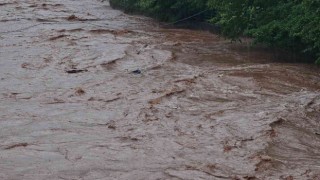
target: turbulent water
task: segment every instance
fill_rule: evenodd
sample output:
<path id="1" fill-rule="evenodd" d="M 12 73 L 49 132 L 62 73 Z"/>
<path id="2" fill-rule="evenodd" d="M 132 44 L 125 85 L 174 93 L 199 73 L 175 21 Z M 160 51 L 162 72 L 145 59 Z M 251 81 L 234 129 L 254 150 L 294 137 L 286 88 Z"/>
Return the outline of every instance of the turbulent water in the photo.
<path id="1" fill-rule="evenodd" d="M 126 15 L 119 11 L 111 9 L 107 2 L 95 0 L 0 0 L 0 180 L 22 180 L 63 179 L 67 180 L 120 179 L 271 179 L 282 179 L 286 180 L 299 179 L 320 179 L 320 70 L 313 65 L 282 63 L 273 60 L 273 54 L 259 50 L 253 50 L 233 44 L 216 35 L 199 31 L 162 28 L 157 22 L 143 17 Z"/>

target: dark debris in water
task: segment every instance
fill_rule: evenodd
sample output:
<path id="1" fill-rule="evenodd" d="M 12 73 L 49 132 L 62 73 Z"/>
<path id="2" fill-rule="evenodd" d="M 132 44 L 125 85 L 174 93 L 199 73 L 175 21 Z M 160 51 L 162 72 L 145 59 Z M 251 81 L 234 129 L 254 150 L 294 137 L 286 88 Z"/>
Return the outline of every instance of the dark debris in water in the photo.
<path id="1" fill-rule="evenodd" d="M 132 73 L 138 75 L 138 74 L 142 74 L 142 71 L 138 69 L 133 71 L 132 72 Z"/>
<path id="2" fill-rule="evenodd" d="M 66 73 L 71 74 L 81 73 L 89 71 L 86 69 L 73 69 L 71 70 L 67 70 Z"/>
<path id="3" fill-rule="evenodd" d="M 74 21 L 80 19 L 78 17 L 74 15 L 71 15 L 65 19 L 69 20 L 67 21 Z"/>
<path id="4" fill-rule="evenodd" d="M 60 35 L 53 37 L 49 38 L 50 41 L 52 41 L 68 36 L 66 35 Z"/>
<path id="5" fill-rule="evenodd" d="M 19 144 L 14 144 L 9 146 L 3 149 L 8 150 L 20 147 L 25 147 L 29 145 L 28 143 L 17 143 Z"/>

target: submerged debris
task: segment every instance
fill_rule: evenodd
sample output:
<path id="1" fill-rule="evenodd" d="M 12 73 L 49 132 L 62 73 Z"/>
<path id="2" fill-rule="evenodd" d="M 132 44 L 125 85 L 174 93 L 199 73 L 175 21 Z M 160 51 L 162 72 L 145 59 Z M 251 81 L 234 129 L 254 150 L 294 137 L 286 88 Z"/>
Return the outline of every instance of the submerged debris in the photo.
<path id="1" fill-rule="evenodd" d="M 76 95 L 79 96 L 84 95 L 86 92 L 81 88 L 77 88 L 75 92 Z"/>
<path id="2" fill-rule="evenodd" d="M 69 20 L 67 21 L 72 21 L 80 19 L 79 18 L 73 14 L 74 15 L 71 15 L 65 19 Z"/>
<path id="3" fill-rule="evenodd" d="M 50 41 L 52 41 L 68 36 L 66 35 L 60 35 L 53 37 L 49 38 Z"/>
<path id="4" fill-rule="evenodd" d="M 18 143 L 16 144 L 10 145 L 4 148 L 6 150 L 8 150 L 20 147 L 25 147 L 29 145 L 28 143 Z"/>

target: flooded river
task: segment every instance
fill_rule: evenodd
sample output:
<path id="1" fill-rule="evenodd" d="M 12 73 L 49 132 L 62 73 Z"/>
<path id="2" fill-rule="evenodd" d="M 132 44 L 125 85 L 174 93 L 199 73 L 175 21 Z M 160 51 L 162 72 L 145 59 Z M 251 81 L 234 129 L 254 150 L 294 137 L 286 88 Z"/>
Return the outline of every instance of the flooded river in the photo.
<path id="1" fill-rule="evenodd" d="M 145 179 L 241 179 L 246 180 L 263 179 L 281 179 L 286 180 L 301 179 L 320 180 L 320 69 L 313 65 L 284 63 L 274 60 L 272 54 L 235 45 L 216 35 L 206 32 L 188 30 L 163 28 L 155 21 L 139 16 L 130 16 L 111 8 L 106 1 L 90 0 L 0 0 L 0 180 L 28 180 L 57 179 L 72 180 Z"/>

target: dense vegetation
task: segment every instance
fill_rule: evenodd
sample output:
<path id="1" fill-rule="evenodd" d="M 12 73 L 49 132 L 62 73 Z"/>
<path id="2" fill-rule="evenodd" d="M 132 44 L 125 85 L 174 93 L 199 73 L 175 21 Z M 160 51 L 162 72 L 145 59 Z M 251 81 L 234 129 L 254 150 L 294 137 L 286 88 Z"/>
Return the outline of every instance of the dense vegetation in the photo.
<path id="1" fill-rule="evenodd" d="M 207 21 L 220 26 L 222 34 L 231 39 L 235 40 L 242 36 L 247 36 L 251 37 L 258 43 L 262 43 L 272 47 L 284 49 L 293 52 L 298 52 L 310 57 L 320 64 L 320 0 L 280 0 L 276 1 L 272 0 L 111 0 L 112 6 L 121 8 L 128 12 L 139 12 L 156 18 L 160 20 L 173 22 L 193 15 L 203 11 L 192 20 L 201 21 Z"/>
<path id="2" fill-rule="evenodd" d="M 123 9 L 127 12 L 137 12 L 142 13 L 146 15 L 151 16 L 160 20 L 165 21 L 171 22 L 191 16 L 197 13 L 207 9 L 207 0 L 111 0 L 111 5 L 114 7 Z M 196 16 L 194 20 L 200 20 L 208 19 L 213 16 L 212 12 L 205 12 Z"/>

